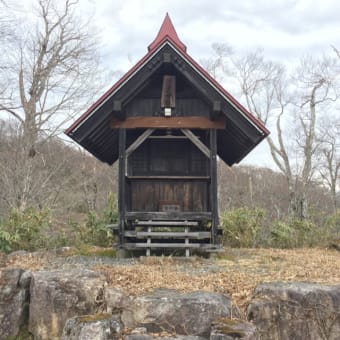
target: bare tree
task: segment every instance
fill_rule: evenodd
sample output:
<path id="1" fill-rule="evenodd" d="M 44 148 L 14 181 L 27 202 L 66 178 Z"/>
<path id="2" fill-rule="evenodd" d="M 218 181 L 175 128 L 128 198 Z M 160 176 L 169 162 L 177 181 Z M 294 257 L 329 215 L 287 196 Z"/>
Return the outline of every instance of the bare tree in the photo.
<path id="1" fill-rule="evenodd" d="M 201 60 L 201 63 L 206 70 L 216 79 L 220 81 L 223 81 L 223 76 L 232 74 L 231 60 L 230 58 L 233 53 L 232 47 L 226 44 L 212 43 L 213 56 L 207 59 Z"/>
<path id="2" fill-rule="evenodd" d="M 337 196 L 339 186 L 340 182 L 340 119 L 338 115 L 338 118 L 329 119 L 324 119 L 320 125 L 318 130 L 318 134 L 317 138 L 320 144 L 318 155 L 318 172 L 322 179 L 324 185 L 329 188 L 331 193 L 332 197 L 334 212 L 336 212 L 338 207 Z"/>
<path id="3" fill-rule="evenodd" d="M 291 104 L 291 99 L 287 90 L 288 86 L 285 69 L 282 65 L 265 60 L 262 51 L 258 50 L 235 60 L 236 73 L 245 102 L 248 109 L 252 113 L 265 124 L 271 127 L 272 134 L 266 139 L 274 162 L 280 171 L 285 177 L 287 182 L 289 199 L 289 210 L 296 210 L 297 193 L 294 158 L 291 155 L 291 144 L 286 137 L 285 132 L 286 128 L 289 123 L 289 107 Z"/>
<path id="4" fill-rule="evenodd" d="M 300 169 L 298 174 L 301 185 L 300 195 L 297 208 L 302 210 L 299 211 L 303 218 L 305 215 L 306 207 L 303 206 L 307 204 L 306 197 L 308 190 L 308 186 L 315 173 L 315 167 L 319 165 L 313 161 L 317 159 L 316 154 L 320 145 L 316 135 L 318 123 L 321 117 L 325 115 L 330 106 L 329 104 L 334 102 L 338 99 L 337 82 L 338 75 L 336 71 L 337 67 L 337 61 L 329 57 L 323 57 L 316 59 L 310 57 L 302 58 L 300 65 L 296 71 L 296 75 L 293 79 L 297 87 L 294 89 L 296 94 L 293 101 L 297 108 L 298 131 L 296 141 L 297 147 L 297 151 L 300 155 Z"/>
<path id="5" fill-rule="evenodd" d="M 11 31 L 9 23 L 9 17 L 7 13 L 8 13 L 8 7 L 5 1 L 1 0 L 0 1 L 0 39 L 3 43 L 11 34 Z M 3 65 L 0 66 L 3 67 Z"/>
<path id="6" fill-rule="evenodd" d="M 289 211 L 300 218 L 306 217 L 308 188 L 314 174 L 314 161 L 318 144 L 316 137 L 316 128 L 318 118 L 327 107 L 329 103 L 334 103 L 338 99 L 336 84 L 338 80 L 337 63 L 335 59 L 325 57 L 317 59 L 309 57 L 302 59 L 299 67 L 293 71 L 293 77 L 288 77 L 284 67 L 280 64 L 265 60 L 262 50 L 258 50 L 241 57 L 233 57 L 234 74 L 239 84 L 244 101 L 249 111 L 270 128 L 272 134 L 266 139 L 274 162 L 286 179 L 289 193 Z M 223 64 L 220 60 L 217 66 Z M 229 55 L 223 56 L 230 59 Z M 220 72 L 225 70 L 220 67 Z"/>
<path id="7" fill-rule="evenodd" d="M 93 83 L 98 65 L 97 46 L 86 22 L 82 24 L 75 15 L 77 1 L 66 0 L 61 7 L 51 0 L 40 0 L 38 6 L 36 29 L 31 28 L 31 32 L 16 44 L 16 54 L 13 59 L 12 71 L 17 80 L 14 88 L 8 89 L 17 95 L 13 98 L 12 107 L 0 105 L 1 109 L 6 111 L 22 124 L 24 137 L 30 151 L 34 146 L 38 140 L 39 132 L 48 132 L 49 136 L 55 134 L 61 126 L 83 107 L 88 101 L 92 99 Z M 56 119 L 56 113 L 58 113 L 58 119 Z"/>
<path id="8" fill-rule="evenodd" d="M 238 165 L 231 168 L 226 166 L 223 162 L 218 162 L 219 190 L 219 203 L 221 211 L 244 207 L 252 208 L 260 208 L 265 210 L 266 231 L 269 234 L 274 220 L 284 220 L 287 216 L 288 206 L 288 202 L 287 198 L 289 193 L 286 178 L 282 173 L 271 169 L 253 166 Z M 330 196 L 330 192 L 324 186 L 320 185 L 320 181 L 313 181 L 310 183 L 308 200 L 309 208 L 313 210 L 313 216 L 310 216 L 316 224 L 321 226 L 325 221 L 325 215 L 333 213 L 332 200 Z"/>
<path id="9" fill-rule="evenodd" d="M 11 43 L 10 47 L 7 43 L 7 48 L 12 51 L 7 60 L 9 66 L 2 78 L 7 76 L 11 84 L 6 91 L 6 100 L 0 100 L 0 110 L 6 112 L 18 122 L 20 131 L 21 165 L 18 164 L 20 170 L 15 182 L 17 187 L 16 194 L 12 199 L 11 204 L 23 209 L 32 202 L 31 189 L 38 184 L 33 182 L 35 168 L 42 159 L 36 156 L 39 148 L 47 139 L 58 134 L 62 126 L 84 108 L 92 99 L 99 87 L 97 79 L 98 62 L 97 45 L 89 24 L 76 16 L 77 0 L 56 1 L 50 0 L 38 0 L 34 27 L 26 27 Z M 12 22 L 13 25 L 20 27 L 19 22 Z"/>
<path id="10" fill-rule="evenodd" d="M 10 23 L 10 19 L 9 8 L 5 1 L 0 1 L 0 45 L 5 46 L 13 35 L 12 29 Z M 5 100 L 5 93 L 8 86 L 7 78 L 2 75 L 5 74 L 8 68 L 6 64 L 5 57 L 5 53 L 1 53 L 0 58 L 0 100 Z"/>

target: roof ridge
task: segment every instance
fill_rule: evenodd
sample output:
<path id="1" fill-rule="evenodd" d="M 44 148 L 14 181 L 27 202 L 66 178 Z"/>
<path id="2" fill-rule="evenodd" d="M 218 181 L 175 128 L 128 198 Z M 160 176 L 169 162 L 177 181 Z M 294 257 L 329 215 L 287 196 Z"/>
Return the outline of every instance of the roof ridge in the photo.
<path id="1" fill-rule="evenodd" d="M 151 43 L 148 47 L 149 52 L 153 50 L 158 47 L 158 45 L 167 39 L 174 43 L 178 48 L 184 52 L 186 52 L 186 46 L 179 38 L 172 22 L 168 13 L 169 12 L 167 12 L 162 24 L 156 37 Z"/>

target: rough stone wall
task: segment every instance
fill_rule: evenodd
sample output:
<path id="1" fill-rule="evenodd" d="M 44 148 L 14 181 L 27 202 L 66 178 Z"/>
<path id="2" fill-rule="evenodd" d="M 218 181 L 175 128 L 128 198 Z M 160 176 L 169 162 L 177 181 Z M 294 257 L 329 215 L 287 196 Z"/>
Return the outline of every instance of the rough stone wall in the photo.
<path id="1" fill-rule="evenodd" d="M 128 340 L 146 340 L 158 338 L 169 339 L 198 340 L 204 339 L 219 340 L 242 339 L 317 340 L 321 339 L 338 340 L 340 332 L 340 285 L 332 286 L 294 282 L 282 282 L 262 284 L 257 287 L 247 310 L 247 320 L 241 320 L 242 315 L 232 304 L 229 297 L 221 294 L 205 292 L 180 293 L 174 290 L 158 289 L 150 293 L 134 297 L 128 296 L 120 289 L 108 287 L 105 277 L 99 273 L 84 269 L 76 269 L 43 271 L 31 273 L 18 269 L 4 269 L 0 271 L 0 340 L 18 336 L 21 326 L 27 327 L 36 339 L 56 339 L 71 340 L 78 339 L 105 340 L 122 338 Z"/>

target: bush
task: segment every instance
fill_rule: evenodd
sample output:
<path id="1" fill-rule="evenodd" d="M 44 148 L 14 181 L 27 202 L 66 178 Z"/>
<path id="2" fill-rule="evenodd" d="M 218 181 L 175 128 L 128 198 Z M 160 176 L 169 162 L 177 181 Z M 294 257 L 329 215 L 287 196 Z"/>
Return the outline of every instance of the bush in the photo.
<path id="1" fill-rule="evenodd" d="M 11 245 L 15 237 L 12 237 L 12 236 L 6 229 L 3 224 L 0 224 L 0 251 L 3 252 L 10 252 L 12 248 Z"/>
<path id="2" fill-rule="evenodd" d="M 273 223 L 270 235 L 270 244 L 272 247 L 283 248 L 291 248 L 309 246 L 314 245 L 320 241 L 315 237 L 317 231 L 316 227 L 314 223 L 308 220 L 304 220 L 293 218 L 283 220 L 278 220 Z"/>
<path id="3" fill-rule="evenodd" d="M 7 252 L 15 250 L 24 250 L 31 251 L 46 247 L 48 240 L 47 231 L 51 224 L 50 211 L 48 210 L 37 210 L 33 208 L 28 208 L 21 212 L 16 209 L 12 209 L 9 213 L 8 218 L 0 223 L 0 250 Z"/>
<path id="4" fill-rule="evenodd" d="M 223 244 L 232 247 L 258 247 L 291 248 L 317 246 L 327 246 L 340 240 L 340 211 L 324 219 L 324 223 L 317 225 L 311 220 L 289 217 L 272 222 L 268 225 L 265 221 L 265 214 L 264 210 L 256 208 L 254 209 L 244 207 L 224 212 L 221 215 L 221 225 L 223 229 Z"/>
<path id="5" fill-rule="evenodd" d="M 333 243 L 339 243 L 340 241 L 340 209 L 339 209 L 332 215 L 327 218 L 324 223 L 322 227 L 319 231 L 317 236 L 318 240 L 318 242 L 325 246 L 328 246 Z"/>
<path id="6" fill-rule="evenodd" d="M 83 235 L 83 241 L 87 244 L 106 247 L 112 245 L 112 234 L 111 230 L 107 226 L 108 222 L 104 218 L 100 218 L 97 214 L 93 212 L 88 213 L 87 221 L 85 225 L 86 231 Z"/>
<path id="7" fill-rule="evenodd" d="M 339 237 L 340 237 L 340 209 L 339 209 L 332 215 L 327 218 L 325 223 L 325 227 L 328 228 L 333 231 L 333 233 Z"/>
<path id="8" fill-rule="evenodd" d="M 34 251 L 38 249 L 45 248 L 49 249 L 64 246 L 79 246 L 84 244 L 104 247 L 112 245 L 113 241 L 112 231 L 106 225 L 117 222 L 117 207 L 115 195 L 111 193 L 108 196 L 108 203 L 100 216 L 95 212 L 88 212 L 86 221 L 82 223 L 74 222 L 69 222 L 67 229 L 59 228 L 55 220 L 52 224 L 51 212 L 47 209 L 40 210 L 32 208 L 26 209 L 22 212 L 16 209 L 12 209 L 9 213 L 7 219 L 0 221 L 0 251 L 7 252 L 18 250 Z"/>
<path id="9" fill-rule="evenodd" d="M 221 224 L 223 231 L 223 244 L 234 247 L 257 247 L 261 241 L 261 235 L 262 237 L 264 218 L 265 214 L 264 210 L 258 208 L 252 209 L 245 207 L 224 212 L 221 216 Z"/>
<path id="10" fill-rule="evenodd" d="M 104 247 L 111 246 L 113 242 L 113 238 L 112 231 L 106 226 L 109 224 L 115 223 L 118 217 L 116 200 L 114 194 L 110 193 L 108 196 L 108 203 L 100 217 L 97 213 L 92 211 L 88 212 L 86 221 L 84 224 L 72 223 L 71 225 L 78 235 L 78 239 L 79 243 Z"/>

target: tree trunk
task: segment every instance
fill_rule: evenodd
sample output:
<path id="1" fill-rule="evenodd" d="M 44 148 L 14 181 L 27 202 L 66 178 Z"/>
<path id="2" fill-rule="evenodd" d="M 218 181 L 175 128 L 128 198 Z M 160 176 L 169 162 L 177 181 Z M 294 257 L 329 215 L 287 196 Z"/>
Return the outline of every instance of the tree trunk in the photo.
<path id="1" fill-rule="evenodd" d="M 17 197 L 17 207 L 19 211 L 23 211 L 30 206 L 30 199 L 31 195 L 30 195 L 33 182 L 33 177 L 34 159 L 31 157 L 27 157 L 26 153 L 25 151 L 24 157 L 25 157 L 22 164 L 22 168 L 18 170 L 19 179 Z"/>

